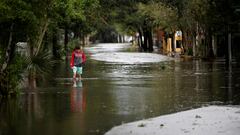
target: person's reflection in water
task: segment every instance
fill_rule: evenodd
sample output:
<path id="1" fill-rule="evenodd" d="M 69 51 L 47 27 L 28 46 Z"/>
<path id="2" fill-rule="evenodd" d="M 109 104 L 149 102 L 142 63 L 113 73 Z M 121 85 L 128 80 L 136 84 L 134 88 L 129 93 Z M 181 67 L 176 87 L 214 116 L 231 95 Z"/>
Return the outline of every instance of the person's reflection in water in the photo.
<path id="1" fill-rule="evenodd" d="M 74 112 L 84 112 L 86 109 L 86 95 L 85 91 L 83 87 L 82 81 L 80 80 L 78 81 L 74 80 L 73 83 L 73 85 L 70 96 L 72 97 L 70 97 L 71 111 Z"/>

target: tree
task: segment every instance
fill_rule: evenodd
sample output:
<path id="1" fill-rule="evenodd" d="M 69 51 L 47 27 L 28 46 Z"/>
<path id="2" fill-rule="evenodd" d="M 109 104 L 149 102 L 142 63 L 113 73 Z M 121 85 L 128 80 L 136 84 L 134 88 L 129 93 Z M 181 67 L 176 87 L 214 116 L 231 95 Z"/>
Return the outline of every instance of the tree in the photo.
<path id="1" fill-rule="evenodd" d="M 140 3 L 138 6 L 138 10 L 139 14 L 143 16 L 144 20 L 143 31 L 146 38 L 144 38 L 145 44 L 151 45 L 151 50 L 152 48 L 152 38 L 153 38 L 151 34 L 152 34 L 152 30 L 155 28 L 161 29 L 166 31 L 174 33 L 174 32 L 177 28 L 177 20 L 176 9 L 173 7 L 171 7 L 165 3 L 159 2 L 151 1 L 146 4 L 144 4 Z M 148 44 L 147 42 L 148 40 Z"/>
<path id="2" fill-rule="evenodd" d="M 26 60 L 24 65 L 27 66 L 22 66 L 23 62 L 17 66 L 25 67 L 29 73 L 28 75 L 29 85 L 34 89 L 36 82 L 36 77 L 39 70 L 40 73 L 47 72 L 46 66 L 51 67 L 52 63 L 51 58 L 51 54 L 49 54 L 49 49 L 44 45 L 48 45 L 47 41 L 42 42 L 47 39 L 46 34 L 48 32 L 47 36 L 51 35 L 52 39 L 53 47 L 55 50 L 58 39 L 54 36 L 58 33 L 58 29 L 65 28 L 65 43 L 67 44 L 69 30 L 73 29 L 72 31 L 77 28 L 74 26 L 86 27 L 82 33 L 87 33 L 93 30 L 88 30 L 94 26 L 89 25 L 87 21 L 90 13 L 93 9 L 98 7 L 98 0 L 43 0 L 39 1 L 23 0 L 2 0 L 0 3 L 0 29 L 1 27 L 0 36 L 0 43 L 1 47 L 0 54 L 1 54 L 0 59 L 1 63 L 0 68 L 0 73 L 1 75 L 0 80 L 1 84 L 4 83 L 8 85 L 1 88 L 0 93 L 3 88 L 6 94 L 9 92 L 8 88 L 15 89 L 11 85 L 12 82 L 5 83 L 9 79 L 5 79 L 9 76 L 9 70 L 13 71 L 12 66 L 16 66 L 16 64 L 12 62 L 16 59 L 14 56 L 17 42 L 27 42 L 29 55 Z M 16 68 L 22 70 L 18 72 L 23 72 L 22 68 Z M 67 46 L 65 45 L 65 50 L 66 50 Z M 80 23 L 85 25 L 79 25 Z M 56 55 L 56 52 L 52 52 Z M 21 80 L 19 78 L 17 81 Z"/>
<path id="3" fill-rule="evenodd" d="M 0 34 L 0 42 L 1 48 L 0 53 L 1 51 L 0 60 L 1 62 L 0 67 L 1 71 L 0 72 L 0 84 L 1 82 L 0 95 L 6 96 L 11 93 L 16 94 L 16 90 L 15 88 L 17 87 L 21 77 L 20 74 L 22 72 L 21 67 L 22 62 L 19 58 L 21 57 L 14 57 L 15 55 L 16 43 L 20 41 L 26 40 L 26 38 L 27 28 L 26 23 L 28 23 L 28 19 L 32 17 L 32 13 L 29 9 L 31 8 L 27 2 L 20 0 L 13 0 L 9 1 L 5 0 L 1 0 L 3 1 L 0 1 L 0 25 L 1 29 Z"/>

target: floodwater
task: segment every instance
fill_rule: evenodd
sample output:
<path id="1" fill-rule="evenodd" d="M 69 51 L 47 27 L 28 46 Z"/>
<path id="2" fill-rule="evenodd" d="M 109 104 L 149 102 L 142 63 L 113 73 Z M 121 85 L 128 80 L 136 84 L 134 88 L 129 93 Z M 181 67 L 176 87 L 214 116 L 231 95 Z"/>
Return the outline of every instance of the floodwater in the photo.
<path id="1" fill-rule="evenodd" d="M 116 125 L 168 114 L 199 107 L 207 105 L 225 105 L 240 104 L 240 67 L 238 63 L 234 63 L 231 65 L 226 65 L 223 59 L 219 59 L 211 62 L 198 60 L 190 61 L 183 61 L 178 59 L 170 61 L 155 63 L 128 64 L 120 63 L 112 63 L 90 59 L 92 54 L 102 52 L 131 51 L 131 49 L 125 50 L 121 48 L 106 50 L 100 47 L 100 50 L 94 52 L 89 51 L 97 48 L 87 48 L 88 61 L 84 67 L 84 80 L 74 82 L 70 79 L 72 75 L 68 63 L 69 62 L 58 64 L 53 71 L 54 75 L 53 79 L 40 80 L 39 87 L 36 91 L 26 92 L 22 92 L 21 96 L 16 100 L 0 101 L 0 135 L 96 135 L 102 135 Z"/>

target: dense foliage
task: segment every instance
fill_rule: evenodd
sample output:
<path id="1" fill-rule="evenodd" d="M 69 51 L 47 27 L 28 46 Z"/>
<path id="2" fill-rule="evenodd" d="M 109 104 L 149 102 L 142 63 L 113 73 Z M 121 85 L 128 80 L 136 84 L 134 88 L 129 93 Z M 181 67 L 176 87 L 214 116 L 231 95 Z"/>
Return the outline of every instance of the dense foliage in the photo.
<path id="1" fill-rule="evenodd" d="M 0 89 L 0 95 L 8 96 L 11 93 L 16 93 L 16 89 L 20 83 L 21 79 L 20 75 L 24 75 L 27 76 L 29 85 L 31 89 L 37 86 L 35 81 L 38 74 L 47 73 L 53 62 L 52 55 L 59 58 L 61 57 L 62 51 L 66 52 L 68 42 L 71 32 L 75 34 L 74 38 L 80 39 L 86 34 L 91 33 L 95 24 L 97 12 L 93 12 L 91 11 L 100 7 L 97 0 L 21 0 L 0 0 L 0 42 L 1 47 L 0 52 L 0 80 L 1 84 Z M 19 46 L 16 44 L 20 42 L 24 42 L 27 46 L 22 46 L 26 55 L 18 55 Z M 65 49 L 59 42 L 63 39 L 59 38 L 62 34 L 60 33 L 65 33 Z"/>

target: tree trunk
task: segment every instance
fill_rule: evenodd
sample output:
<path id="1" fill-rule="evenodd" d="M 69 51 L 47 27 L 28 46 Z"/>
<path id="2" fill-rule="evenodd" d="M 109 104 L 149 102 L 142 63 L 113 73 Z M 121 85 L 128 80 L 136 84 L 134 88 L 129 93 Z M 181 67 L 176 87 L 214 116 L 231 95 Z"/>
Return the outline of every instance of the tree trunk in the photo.
<path id="1" fill-rule="evenodd" d="M 67 53 L 68 49 L 67 51 L 67 45 L 69 41 L 68 34 L 68 29 L 66 25 L 64 33 L 64 48 Z"/>
<path id="2" fill-rule="evenodd" d="M 230 65 L 232 62 L 232 35 L 229 31 L 228 35 L 228 39 L 227 37 L 228 43 L 228 50 L 227 48 L 228 52 L 227 54 L 228 54 L 227 60 Z"/>
<path id="3" fill-rule="evenodd" d="M 182 31 L 182 41 L 183 51 L 185 55 L 187 51 L 188 53 L 188 46 L 193 43 L 188 39 L 191 39 L 191 37 L 188 33 L 183 31 L 184 30 L 180 30 Z"/>
<path id="4" fill-rule="evenodd" d="M 208 43 L 206 44 L 208 45 L 207 48 L 208 48 L 207 51 L 207 55 L 209 58 L 213 58 L 214 56 L 214 54 L 212 42 L 212 36 L 213 38 L 212 33 L 213 32 L 209 32 L 207 40 Z"/>
<path id="5" fill-rule="evenodd" d="M 28 84 L 29 90 L 32 90 L 36 88 L 37 87 L 36 84 L 36 71 L 32 70 L 34 71 L 30 71 L 28 77 Z"/>
<path id="6" fill-rule="evenodd" d="M 147 31 L 148 28 L 146 20 L 144 20 L 143 25 L 143 31 L 144 41 L 143 46 L 143 50 L 145 53 L 148 49 L 148 29 Z"/>
<path id="7" fill-rule="evenodd" d="M 148 51 L 150 52 L 153 52 L 153 42 L 152 31 L 150 27 L 147 31 L 148 47 Z"/>
<path id="8" fill-rule="evenodd" d="M 123 42 L 121 43 L 126 43 L 125 39 L 125 35 L 123 35 L 122 38 L 123 38 Z"/>
<path id="9" fill-rule="evenodd" d="M 38 54 L 41 49 L 42 45 L 43 39 L 47 30 L 49 24 L 49 20 L 48 18 L 44 18 L 42 21 L 42 24 L 38 27 L 40 27 L 38 33 L 36 34 L 38 34 L 36 39 L 30 39 L 30 43 L 29 41 L 30 47 L 30 57 L 34 57 L 33 56 Z M 32 89 L 36 88 L 36 72 L 33 68 L 33 70 L 29 71 L 28 78 L 29 88 Z"/>
<path id="10" fill-rule="evenodd" d="M 142 46 L 144 52 L 146 52 L 148 48 L 148 39 L 147 32 L 146 28 L 143 28 L 143 32 L 144 42 Z"/>
<path id="11" fill-rule="evenodd" d="M 37 47 L 36 54 L 38 54 L 41 48 L 43 39 L 46 32 L 49 24 L 49 20 L 47 18 L 43 20 L 43 24 L 41 28 L 40 27 L 40 32 L 38 36 L 38 38 L 36 44 Z"/>
<path id="12" fill-rule="evenodd" d="M 12 23 L 10 29 L 9 39 L 7 49 L 5 53 L 5 59 L 3 65 L 2 63 L 1 72 L 2 73 L 6 70 L 8 65 L 9 65 L 11 58 L 10 58 L 12 54 L 11 53 L 15 52 L 13 51 L 14 49 L 12 48 L 15 48 L 15 43 L 13 46 L 12 42 L 13 32 L 14 23 Z"/>
<path id="13" fill-rule="evenodd" d="M 12 39 L 13 33 L 12 34 L 13 30 L 12 32 L 13 28 L 13 24 L 10 29 L 9 40 L 6 52 L 5 51 L 5 55 L 4 59 L 5 59 L 2 65 L 1 64 L 0 79 L 0 98 L 1 96 L 3 97 L 7 97 L 9 95 L 11 87 L 10 80 L 10 75 L 11 75 L 9 71 L 8 67 L 10 64 L 12 59 L 11 57 L 13 56 L 15 45 L 12 40 L 14 39 Z"/>
<path id="14" fill-rule="evenodd" d="M 196 36 L 194 34 L 191 39 L 192 39 L 192 44 L 193 42 L 192 48 L 193 56 L 196 57 L 197 56 L 196 53 Z"/>
<path id="15" fill-rule="evenodd" d="M 80 35 L 79 31 L 75 30 L 74 33 L 74 39 L 76 39 L 80 37 Z"/>
<path id="16" fill-rule="evenodd" d="M 60 58 L 60 54 L 58 52 L 59 50 L 58 43 L 57 30 L 54 30 L 52 34 L 52 52 L 54 57 L 56 58 Z"/>
<path id="17" fill-rule="evenodd" d="M 139 33 L 139 46 L 142 50 L 143 48 L 143 42 L 142 37 L 143 35 L 140 27 L 138 31 Z"/>
<path id="18" fill-rule="evenodd" d="M 123 40 L 122 35 L 119 35 L 120 43 L 123 43 Z"/>

